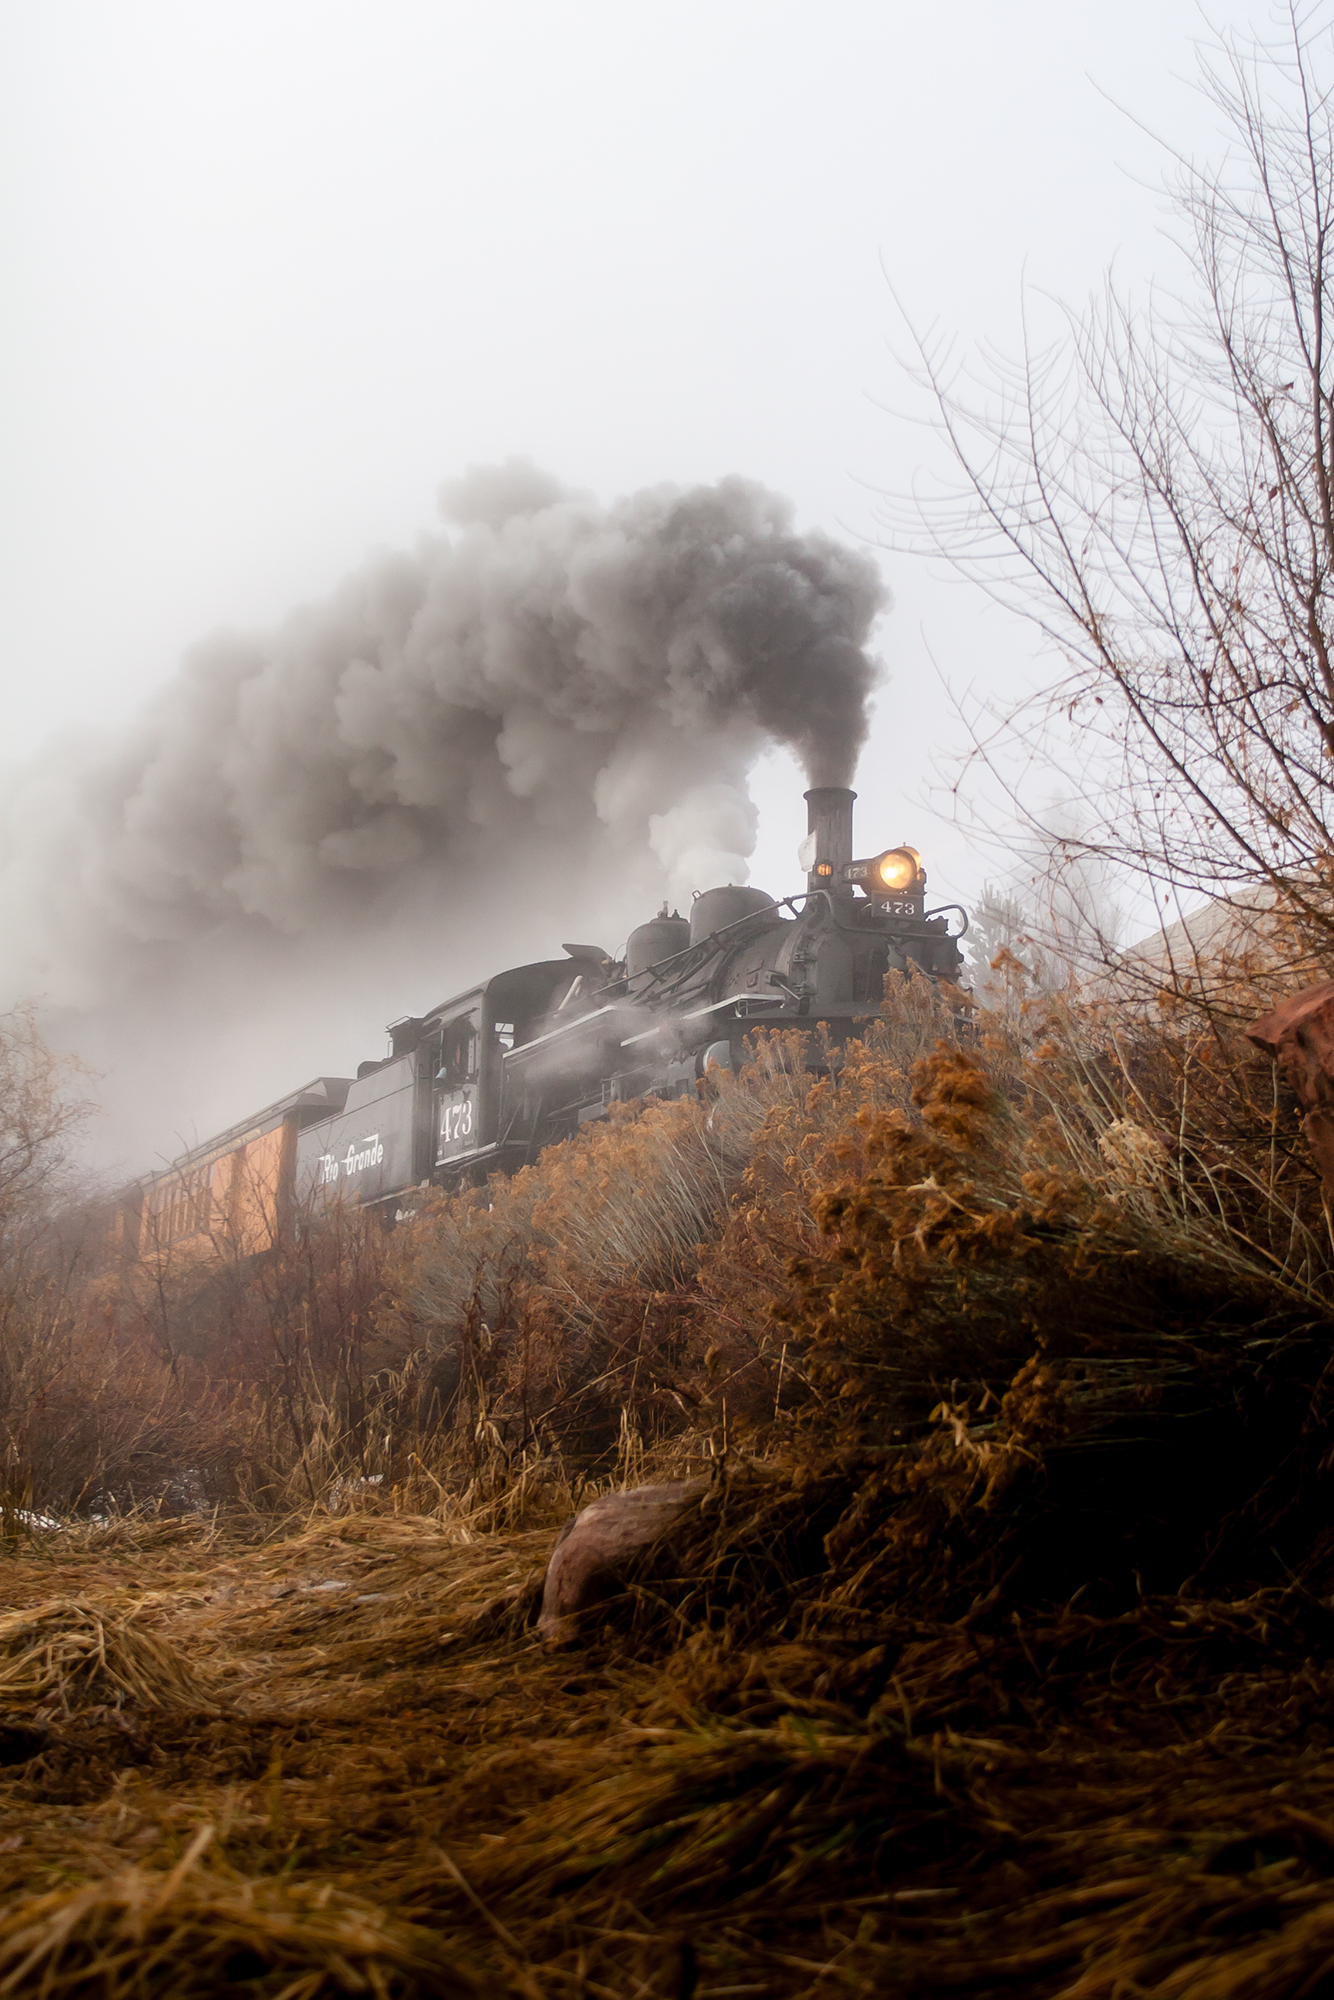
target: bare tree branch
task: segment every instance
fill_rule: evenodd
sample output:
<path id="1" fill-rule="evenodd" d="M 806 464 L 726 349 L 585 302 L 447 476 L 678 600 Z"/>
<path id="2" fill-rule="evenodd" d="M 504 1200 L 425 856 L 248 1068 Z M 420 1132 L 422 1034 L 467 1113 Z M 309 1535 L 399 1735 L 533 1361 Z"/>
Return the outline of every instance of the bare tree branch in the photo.
<path id="1" fill-rule="evenodd" d="M 885 521 L 896 544 L 945 554 L 955 567 L 1034 622 L 1065 664 L 1058 678 L 1009 723 L 1005 747 L 1078 743 L 1085 767 L 1097 766 L 1101 808 L 1088 851 L 1128 863 L 1178 892 L 1278 900 L 1295 920 L 1301 951 L 1334 968 L 1334 370 L 1331 255 L 1334 226 L 1334 38 L 1292 5 L 1281 45 L 1247 44 L 1223 34 L 1202 64 L 1202 86 L 1230 136 L 1222 163 L 1203 167 L 1176 155 L 1171 196 L 1192 285 L 1181 300 L 1123 298 L 1114 283 L 1045 350 L 1026 337 L 1019 362 L 969 375 L 939 338 L 913 330 L 912 375 L 930 393 L 960 481 L 950 491 L 886 510 Z"/>

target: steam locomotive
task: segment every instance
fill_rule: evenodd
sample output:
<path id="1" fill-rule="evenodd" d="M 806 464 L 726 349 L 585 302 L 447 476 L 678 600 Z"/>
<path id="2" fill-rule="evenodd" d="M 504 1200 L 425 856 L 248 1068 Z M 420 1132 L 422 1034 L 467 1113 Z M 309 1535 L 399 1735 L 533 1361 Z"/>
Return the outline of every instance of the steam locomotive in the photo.
<path id="1" fill-rule="evenodd" d="M 194 1237 L 260 1249 L 285 1205 L 355 1197 L 362 1203 L 396 1203 L 418 1186 L 480 1184 L 492 1173 L 513 1171 L 621 1101 L 692 1094 L 711 1063 L 738 1068 L 756 1027 L 823 1029 L 837 1043 L 880 1010 L 887 972 L 913 970 L 953 981 L 963 965 L 948 909 L 925 910 L 926 876 L 915 848 L 900 846 L 860 860 L 853 855 L 851 789 L 824 787 L 807 791 L 808 833 L 799 857 L 808 874 L 804 893 L 776 900 L 753 887 L 723 886 L 697 895 L 687 918 L 665 908 L 630 934 L 622 961 L 590 945 L 566 944 L 565 957 L 512 968 L 420 1015 L 391 1023 L 389 1055 L 361 1065 L 355 1078 L 319 1078 L 138 1186 L 125 1246 L 131 1255 Z"/>

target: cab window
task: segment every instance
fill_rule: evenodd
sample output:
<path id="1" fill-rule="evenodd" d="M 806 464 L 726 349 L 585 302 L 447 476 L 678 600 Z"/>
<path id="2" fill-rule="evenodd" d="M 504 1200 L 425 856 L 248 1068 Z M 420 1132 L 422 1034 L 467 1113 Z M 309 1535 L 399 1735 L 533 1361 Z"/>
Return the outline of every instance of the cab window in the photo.
<path id="1" fill-rule="evenodd" d="M 444 1026 L 442 1033 L 440 1066 L 435 1080 L 449 1088 L 455 1088 L 475 1080 L 477 1071 L 476 1058 L 477 1037 L 472 1016 L 465 1016 Z"/>

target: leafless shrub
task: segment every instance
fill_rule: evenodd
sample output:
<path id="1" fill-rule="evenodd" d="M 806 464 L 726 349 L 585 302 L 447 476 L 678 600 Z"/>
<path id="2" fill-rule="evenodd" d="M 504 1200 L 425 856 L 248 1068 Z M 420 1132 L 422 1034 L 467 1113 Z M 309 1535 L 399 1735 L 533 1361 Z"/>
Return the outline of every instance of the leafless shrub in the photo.
<path id="1" fill-rule="evenodd" d="M 1002 777 L 1016 754 L 1030 759 L 1012 794 L 1022 818 L 1088 861 L 1127 864 L 1162 898 L 1226 897 L 1244 911 L 1276 903 L 1288 928 L 1268 945 L 1276 961 L 1327 972 L 1334 964 L 1334 870 L 1329 777 L 1334 746 L 1334 265 L 1334 42 L 1294 5 L 1283 42 L 1264 46 L 1224 35 L 1203 65 L 1202 85 L 1229 138 L 1217 166 L 1175 157 L 1171 193 L 1186 276 L 1185 296 L 1137 305 L 1111 283 L 1086 313 L 1067 313 L 1063 337 L 970 380 L 941 341 L 920 337 L 913 369 L 932 397 L 962 485 L 950 499 L 888 513 L 895 538 L 941 551 L 994 595 L 1032 620 L 1066 665 L 1062 676 L 978 751 Z M 1037 770 L 1058 768 L 1085 773 L 1087 826 L 1074 838 L 1043 824 L 1032 794 Z"/>

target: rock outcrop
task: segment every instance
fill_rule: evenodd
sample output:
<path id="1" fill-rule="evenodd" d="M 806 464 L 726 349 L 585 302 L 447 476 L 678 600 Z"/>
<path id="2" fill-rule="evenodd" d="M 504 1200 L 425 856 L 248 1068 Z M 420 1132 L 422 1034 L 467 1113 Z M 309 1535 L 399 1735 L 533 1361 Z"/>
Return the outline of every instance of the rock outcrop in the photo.
<path id="1" fill-rule="evenodd" d="M 546 1572 L 538 1629 L 547 1645 L 557 1646 L 575 1642 L 588 1612 L 618 1592 L 630 1561 L 669 1530 L 710 1487 L 708 1478 L 695 1478 L 604 1495 L 588 1504 L 566 1525 L 556 1543 Z"/>

